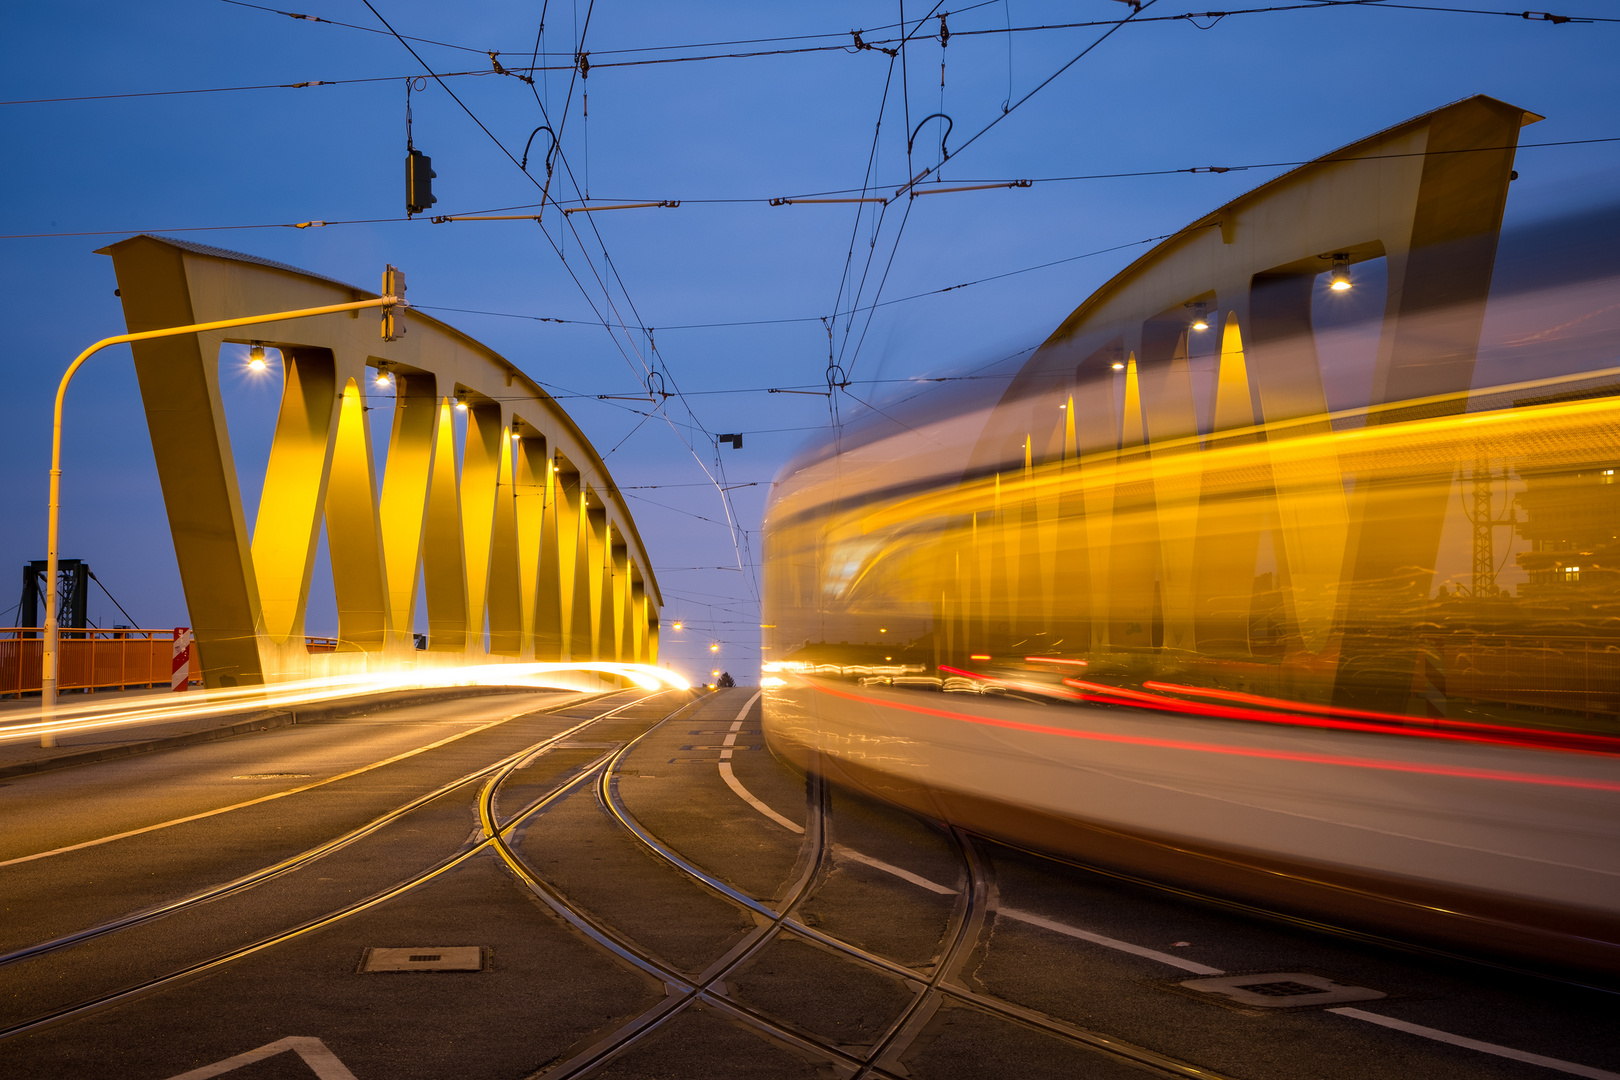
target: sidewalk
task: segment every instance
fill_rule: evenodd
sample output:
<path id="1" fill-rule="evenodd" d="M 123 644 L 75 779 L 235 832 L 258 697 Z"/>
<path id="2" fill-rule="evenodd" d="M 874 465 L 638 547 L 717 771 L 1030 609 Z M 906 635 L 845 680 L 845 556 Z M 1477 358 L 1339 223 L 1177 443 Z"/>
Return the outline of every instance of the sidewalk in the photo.
<path id="1" fill-rule="evenodd" d="M 236 713 L 162 722 L 136 723 L 129 726 L 58 735 L 56 747 L 42 748 L 37 737 L 0 741 L 0 779 L 210 741 L 295 724 L 307 724 L 446 700 L 512 693 L 550 694 L 562 697 L 579 691 L 514 686 L 510 687 L 453 687 L 377 692 L 307 706 L 248 709 Z M 38 708 L 38 698 L 0 704 L 0 738 L 4 737 L 4 722 L 17 714 Z M 132 703 L 156 695 L 168 696 L 168 691 L 144 690 L 93 694 L 95 702 L 129 698 Z"/>

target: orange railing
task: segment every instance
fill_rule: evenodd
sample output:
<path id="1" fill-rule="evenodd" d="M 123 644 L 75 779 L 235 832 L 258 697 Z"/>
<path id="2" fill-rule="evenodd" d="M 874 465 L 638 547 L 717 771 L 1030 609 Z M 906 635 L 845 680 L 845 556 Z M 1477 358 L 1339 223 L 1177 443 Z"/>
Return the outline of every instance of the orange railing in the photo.
<path id="1" fill-rule="evenodd" d="M 1446 697 L 1505 703 L 1609 719 L 1620 713 L 1620 639 L 1603 639 L 1483 633 L 1426 638 L 1430 648 L 1440 656 Z"/>
<path id="2" fill-rule="evenodd" d="M 88 691 L 169 685 L 173 660 L 173 629 L 64 629 L 59 656 L 59 687 L 63 690 L 83 690 Z M 21 628 L 0 628 L 0 697 L 38 691 L 41 685 L 43 629 L 25 627 Z M 190 682 L 201 683 L 201 674 L 193 669 Z"/>

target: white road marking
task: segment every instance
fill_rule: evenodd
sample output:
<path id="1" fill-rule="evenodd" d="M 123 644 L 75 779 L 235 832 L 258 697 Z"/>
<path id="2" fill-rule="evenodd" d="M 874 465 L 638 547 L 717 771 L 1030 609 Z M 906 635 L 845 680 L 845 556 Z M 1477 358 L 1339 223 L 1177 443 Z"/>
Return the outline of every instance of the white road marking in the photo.
<path id="1" fill-rule="evenodd" d="M 320 1080 L 356 1080 L 353 1074 L 319 1038 L 298 1036 L 288 1037 L 222 1061 L 175 1076 L 170 1080 L 206 1080 L 289 1051 L 296 1052 Z"/>
<path id="2" fill-rule="evenodd" d="M 1325 1011 L 1446 1043 L 1595 1080 L 1620 1080 L 1620 1073 L 1594 1068 L 1465 1037 L 1350 1007 L 1339 1007 Z"/>
<path id="3" fill-rule="evenodd" d="M 1217 975 L 1224 974 L 1223 970 L 1157 950 L 1133 944 L 1058 922 L 1030 912 L 1000 906 L 997 910 L 997 915 L 1026 923 L 1116 950 L 1147 958 L 1194 973 L 1206 975 Z"/>
<path id="4" fill-rule="evenodd" d="M 729 760 L 732 750 L 722 750 L 722 759 L 718 766 L 721 777 L 735 794 L 764 816 L 795 833 L 803 834 L 803 827 L 775 811 L 748 791 L 735 776 Z M 746 715 L 761 695 L 762 690 L 748 699 L 732 724 L 726 742 L 726 746 L 734 746 L 736 736 Z"/>
<path id="5" fill-rule="evenodd" d="M 1480 1041 L 1350 1007 L 1340 1007 L 1325 1011 L 1446 1043 L 1595 1080 L 1620 1080 L 1620 1074 Z M 1033 925 L 1108 948 L 1154 960 L 1196 974 L 1218 976 L 1226 973 L 1221 969 L 1068 925 L 1023 910 L 1001 907 L 995 910 L 1001 916 Z M 957 890 L 942 885 L 893 865 L 840 846 L 837 854 L 891 874 L 918 886 L 940 894 L 955 894 Z M 733 775 L 730 762 L 722 760 L 719 766 L 722 777 L 737 795 L 759 812 L 796 833 L 803 833 L 803 828 L 780 815 L 750 793 Z M 741 710 L 725 744 L 732 745 L 744 717 L 761 694 L 756 693 Z"/>
<path id="6" fill-rule="evenodd" d="M 71 852 L 244 808 L 306 791 L 358 775 L 411 757 L 442 746 L 527 714 L 531 709 L 473 727 L 432 743 L 359 768 L 314 782 L 223 807 L 67 846 L 1 861 L 0 867 L 8 866 Z"/>
<path id="7" fill-rule="evenodd" d="M 958 889 L 945 886 L 901 868 L 846 847 L 839 846 L 835 848 L 835 854 L 875 868 L 930 891 L 943 895 L 957 895 Z"/>

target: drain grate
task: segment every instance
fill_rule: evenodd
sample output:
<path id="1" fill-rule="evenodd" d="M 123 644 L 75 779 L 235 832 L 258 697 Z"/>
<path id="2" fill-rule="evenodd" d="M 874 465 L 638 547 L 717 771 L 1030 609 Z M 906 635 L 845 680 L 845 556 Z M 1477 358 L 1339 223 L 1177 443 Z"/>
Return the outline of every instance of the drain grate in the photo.
<path id="1" fill-rule="evenodd" d="M 464 947 L 414 948 L 371 948 L 366 950 L 359 969 L 362 973 L 414 971 L 437 972 L 462 972 L 483 970 L 485 963 L 485 950 L 479 946 Z"/>
<path id="2" fill-rule="evenodd" d="M 1301 972 L 1284 972 L 1202 978 L 1179 981 L 1178 985 L 1198 992 L 1223 996 L 1230 1003 L 1266 1008 L 1293 1008 L 1372 1000 L 1387 997 L 1385 993 L 1365 987 L 1340 984 L 1329 978 Z"/>
<path id="3" fill-rule="evenodd" d="M 1246 991 L 1271 997 L 1284 997 L 1305 994 L 1315 994 L 1323 992 L 1321 988 L 1291 981 L 1245 984 L 1240 988 Z"/>

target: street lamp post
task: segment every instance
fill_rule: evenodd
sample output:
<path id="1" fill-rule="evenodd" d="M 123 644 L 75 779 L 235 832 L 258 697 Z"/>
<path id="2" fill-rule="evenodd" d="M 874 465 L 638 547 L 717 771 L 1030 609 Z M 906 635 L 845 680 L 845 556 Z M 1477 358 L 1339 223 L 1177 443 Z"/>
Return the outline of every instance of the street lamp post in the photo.
<path id="1" fill-rule="evenodd" d="M 42 660 L 42 712 L 48 714 L 54 710 L 58 695 L 60 635 L 57 587 L 62 425 L 65 394 L 75 373 L 92 355 L 112 345 L 373 308 L 408 307 L 402 296 L 385 295 L 376 299 L 270 313 L 260 315 L 119 335 L 102 339 L 85 350 L 69 365 L 60 382 L 54 403 L 51 471 L 49 485 L 46 614 Z M 55 746 L 54 735 L 48 730 L 41 735 L 41 747 Z"/>

